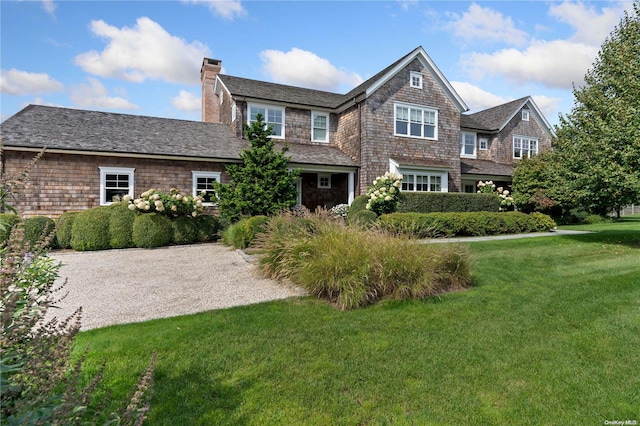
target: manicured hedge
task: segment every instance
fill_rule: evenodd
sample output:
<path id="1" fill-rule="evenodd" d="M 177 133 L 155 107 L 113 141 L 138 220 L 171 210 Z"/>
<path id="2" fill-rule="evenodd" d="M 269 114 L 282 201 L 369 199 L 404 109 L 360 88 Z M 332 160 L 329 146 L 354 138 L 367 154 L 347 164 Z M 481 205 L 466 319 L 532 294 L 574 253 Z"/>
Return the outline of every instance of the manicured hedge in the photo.
<path id="1" fill-rule="evenodd" d="M 0 247 L 5 244 L 8 240 L 10 236 L 13 225 L 19 220 L 19 216 L 15 214 L 11 213 L 0 213 L 0 224 L 2 224 L 2 227 L 0 227 Z"/>
<path id="2" fill-rule="evenodd" d="M 422 192 L 424 193 L 412 192 L 403 192 L 400 196 L 400 201 L 397 211 L 403 213 L 463 212 L 498 212 L 500 207 L 500 199 L 493 194 L 464 193 Z"/>
<path id="3" fill-rule="evenodd" d="M 477 236 L 548 231 L 556 226 L 554 222 L 549 216 L 538 213 L 526 214 L 518 212 L 471 212 L 467 213 L 394 213 L 380 216 L 377 221 L 381 229 L 396 235 L 406 235 L 416 238 L 431 238 L 461 236 Z"/>
<path id="4" fill-rule="evenodd" d="M 115 203 L 110 205 L 111 213 L 109 219 L 109 226 L 110 248 L 127 248 L 134 247 L 132 231 L 134 221 L 137 215 L 136 211 L 129 210 L 127 203 Z"/>
<path id="5" fill-rule="evenodd" d="M 195 218 L 197 226 L 197 240 L 203 242 L 216 241 L 219 237 L 218 233 L 219 233 L 221 226 L 219 220 L 215 216 L 209 215 L 200 215 Z"/>
<path id="6" fill-rule="evenodd" d="M 172 234 L 172 242 L 175 244 L 190 244 L 196 241 L 198 236 L 197 224 L 195 219 L 184 216 L 171 220 L 171 224 L 173 229 Z"/>
<path id="7" fill-rule="evenodd" d="M 112 210 L 108 207 L 98 207 L 80 212 L 75 218 L 73 222 L 71 240 L 70 244 L 73 249 L 79 251 L 102 250 L 111 248 L 110 247 L 109 221 Z"/>
<path id="8" fill-rule="evenodd" d="M 56 247 L 55 239 L 55 235 L 51 235 L 55 229 L 55 223 L 53 219 L 43 216 L 36 216 L 25 219 L 25 241 L 29 243 L 30 247 L 42 247 L 43 244 L 48 247 Z"/>
<path id="9" fill-rule="evenodd" d="M 72 229 L 73 223 L 76 217 L 80 212 L 75 211 L 73 212 L 66 212 L 59 216 L 56 222 L 56 237 L 57 243 L 59 248 L 66 249 L 72 248 L 71 247 Z"/>
<path id="10" fill-rule="evenodd" d="M 155 213 L 149 213 L 145 214 L 139 214 L 135 219 L 133 223 L 133 241 L 136 247 L 147 248 L 159 247 L 169 245 L 172 240 L 173 230 L 171 220 L 166 216 Z"/>

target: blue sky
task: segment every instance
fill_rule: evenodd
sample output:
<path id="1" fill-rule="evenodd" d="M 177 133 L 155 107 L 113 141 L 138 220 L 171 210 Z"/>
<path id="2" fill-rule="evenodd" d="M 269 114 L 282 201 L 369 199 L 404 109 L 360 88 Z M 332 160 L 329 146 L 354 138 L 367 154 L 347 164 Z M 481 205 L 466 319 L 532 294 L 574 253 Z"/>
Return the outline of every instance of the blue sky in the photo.
<path id="1" fill-rule="evenodd" d="M 212 1 L 196 0 L 174 1 L 0 1 L 1 26 L 0 57 L 1 120 L 6 119 L 30 103 L 45 105 L 194 120 L 200 120 L 200 68 L 203 57 L 221 59 L 224 74 L 344 93 L 419 46 L 423 46 L 473 112 L 530 94 L 552 124 L 558 123 L 558 113 L 568 114 L 573 104 L 572 83 L 579 84 L 596 57 L 599 48 L 627 10 L 632 10 L 631 2 L 523 1 L 255 1 Z"/>

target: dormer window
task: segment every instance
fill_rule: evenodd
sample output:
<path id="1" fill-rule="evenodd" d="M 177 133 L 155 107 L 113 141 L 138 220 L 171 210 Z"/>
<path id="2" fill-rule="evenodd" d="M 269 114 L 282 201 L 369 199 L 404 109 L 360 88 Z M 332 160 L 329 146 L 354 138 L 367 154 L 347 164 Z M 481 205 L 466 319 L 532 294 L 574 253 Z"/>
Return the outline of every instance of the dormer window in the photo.
<path id="1" fill-rule="evenodd" d="M 421 73 L 415 72 L 411 72 L 410 75 L 410 86 L 414 88 L 422 89 L 423 85 L 423 77 Z"/>
<path id="2" fill-rule="evenodd" d="M 525 121 L 529 121 L 530 111 L 527 109 L 523 109 L 522 112 L 522 120 Z"/>
<path id="3" fill-rule="evenodd" d="M 273 126 L 271 137 L 279 139 L 283 139 L 285 136 L 284 128 L 285 120 L 285 108 L 272 106 L 250 104 L 248 107 L 249 111 L 249 125 L 257 120 L 257 114 L 261 114 L 266 126 Z"/>
<path id="4" fill-rule="evenodd" d="M 312 112 L 312 141 L 317 142 L 329 142 L 329 114 L 320 112 Z"/>

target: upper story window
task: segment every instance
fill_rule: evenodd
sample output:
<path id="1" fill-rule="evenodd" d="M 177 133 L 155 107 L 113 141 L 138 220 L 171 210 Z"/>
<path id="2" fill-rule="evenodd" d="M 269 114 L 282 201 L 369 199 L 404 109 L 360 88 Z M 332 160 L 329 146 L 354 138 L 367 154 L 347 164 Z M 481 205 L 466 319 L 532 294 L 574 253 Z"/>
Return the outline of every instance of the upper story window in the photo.
<path id="1" fill-rule="evenodd" d="M 482 137 L 478 139 L 478 146 L 480 150 L 488 150 L 488 138 L 486 138 Z"/>
<path id="2" fill-rule="evenodd" d="M 100 205 L 108 205 L 114 202 L 121 200 L 124 195 L 134 196 L 134 168 L 99 167 L 100 173 Z"/>
<path id="3" fill-rule="evenodd" d="M 395 104 L 395 135 L 400 136 L 405 136 L 428 139 L 437 139 L 437 110 L 426 107 L 422 107 L 403 104 Z"/>
<path id="4" fill-rule="evenodd" d="M 534 138 L 519 136 L 514 136 L 513 141 L 513 158 L 521 158 L 530 157 L 538 153 L 538 139 Z"/>
<path id="5" fill-rule="evenodd" d="M 194 197 L 204 192 L 204 199 L 203 205 L 212 205 L 217 201 L 213 185 L 214 182 L 220 182 L 220 172 L 192 171 L 192 194 Z"/>
<path id="6" fill-rule="evenodd" d="M 317 142 L 329 142 L 329 114 L 320 112 L 312 112 L 311 116 L 312 118 L 312 141 Z"/>
<path id="7" fill-rule="evenodd" d="M 461 151 L 460 153 L 461 157 L 476 158 L 476 134 L 468 132 L 461 132 Z"/>
<path id="8" fill-rule="evenodd" d="M 257 115 L 261 114 L 265 123 L 273 128 L 271 136 L 274 138 L 283 139 L 285 136 L 285 109 L 282 107 L 259 105 L 250 105 L 248 106 L 249 112 L 249 125 L 257 120 Z"/>
<path id="9" fill-rule="evenodd" d="M 525 121 L 529 121 L 530 111 L 527 109 L 523 109 L 522 112 L 522 120 Z"/>
<path id="10" fill-rule="evenodd" d="M 235 102 L 232 103 L 231 116 L 231 121 L 233 122 L 236 120 L 237 116 L 237 107 Z"/>
<path id="11" fill-rule="evenodd" d="M 415 72 L 410 72 L 410 86 L 414 88 L 417 88 L 422 89 L 423 85 L 423 77 L 421 73 Z"/>

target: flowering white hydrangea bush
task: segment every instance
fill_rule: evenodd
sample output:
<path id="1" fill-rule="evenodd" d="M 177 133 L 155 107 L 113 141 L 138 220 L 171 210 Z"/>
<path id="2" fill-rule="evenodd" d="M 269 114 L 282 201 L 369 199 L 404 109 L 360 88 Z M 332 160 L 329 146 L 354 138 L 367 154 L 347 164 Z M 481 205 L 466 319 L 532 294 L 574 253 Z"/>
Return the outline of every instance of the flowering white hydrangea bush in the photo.
<path id="1" fill-rule="evenodd" d="M 394 173 L 386 172 L 385 175 L 378 177 L 373 181 L 373 185 L 368 188 L 367 196 L 370 197 L 365 208 L 372 211 L 379 215 L 395 212 L 398 203 L 403 176 Z"/>
<path id="2" fill-rule="evenodd" d="M 349 205 L 347 204 L 338 204 L 330 209 L 331 216 L 346 218 L 348 214 L 349 209 Z"/>
<path id="3" fill-rule="evenodd" d="M 501 187 L 496 188 L 496 185 L 490 180 L 485 182 L 481 181 L 477 185 L 478 187 L 478 193 L 486 193 L 493 194 L 497 195 L 500 199 L 501 204 L 499 210 L 501 211 L 505 211 L 509 209 L 509 207 L 513 206 L 513 198 L 510 194 L 510 191 L 505 189 Z"/>
<path id="4" fill-rule="evenodd" d="M 129 203 L 128 208 L 133 211 L 148 212 L 157 212 L 171 217 L 186 216 L 196 217 L 203 212 L 203 195 L 199 195 L 195 197 L 182 194 L 175 188 L 171 188 L 169 195 L 156 189 L 150 189 L 142 193 L 139 198 L 133 199 L 127 195 L 123 196 L 123 201 Z"/>

